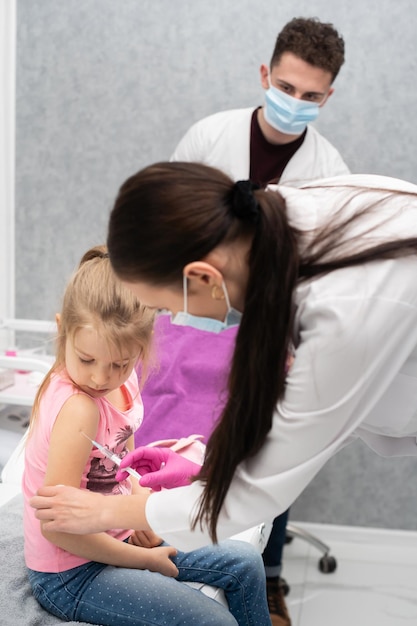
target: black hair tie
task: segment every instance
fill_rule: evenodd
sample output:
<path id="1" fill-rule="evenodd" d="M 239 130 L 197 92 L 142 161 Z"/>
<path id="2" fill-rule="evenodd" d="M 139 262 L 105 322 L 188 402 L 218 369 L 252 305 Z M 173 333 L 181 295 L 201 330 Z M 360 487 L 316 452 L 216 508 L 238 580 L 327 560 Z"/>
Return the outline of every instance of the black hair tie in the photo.
<path id="1" fill-rule="evenodd" d="M 253 193 L 254 190 L 260 189 L 259 185 L 248 180 L 240 180 L 235 183 L 232 189 L 231 201 L 233 214 L 240 219 L 249 221 L 255 224 L 259 221 L 260 215 L 260 209 L 259 204 Z"/>

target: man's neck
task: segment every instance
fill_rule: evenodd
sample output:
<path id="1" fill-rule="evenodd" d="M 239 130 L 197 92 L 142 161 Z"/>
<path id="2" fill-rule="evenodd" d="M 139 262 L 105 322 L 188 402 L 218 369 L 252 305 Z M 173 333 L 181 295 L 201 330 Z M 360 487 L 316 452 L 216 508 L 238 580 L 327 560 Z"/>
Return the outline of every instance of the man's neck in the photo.
<path id="1" fill-rule="evenodd" d="M 264 113 L 264 107 L 258 108 L 257 117 L 258 123 L 260 127 L 262 133 L 265 138 L 269 143 L 277 145 L 282 145 L 290 143 L 294 141 L 299 138 L 302 133 L 293 135 L 286 134 L 279 131 L 274 128 L 265 120 Z"/>

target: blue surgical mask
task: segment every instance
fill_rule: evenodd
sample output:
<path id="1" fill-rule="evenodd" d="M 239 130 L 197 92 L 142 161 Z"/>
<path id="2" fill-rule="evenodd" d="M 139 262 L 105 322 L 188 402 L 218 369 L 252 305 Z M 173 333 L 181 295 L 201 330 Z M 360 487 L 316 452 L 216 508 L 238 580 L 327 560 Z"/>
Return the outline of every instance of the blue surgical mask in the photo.
<path id="1" fill-rule="evenodd" d="M 184 275 L 183 280 L 184 310 L 177 313 L 172 319 L 172 323 L 176 325 L 187 326 L 209 332 L 218 333 L 228 328 L 239 324 L 242 316 L 242 314 L 231 306 L 230 301 L 225 283 L 222 281 L 222 287 L 227 307 L 227 312 L 224 321 L 217 320 L 212 318 L 203 317 L 192 315 L 188 311 L 187 279 Z"/>
<path id="2" fill-rule="evenodd" d="M 306 128 L 308 123 L 312 122 L 318 117 L 319 111 L 319 104 L 298 99 L 293 97 L 272 86 L 271 85 L 265 94 L 265 107 L 264 112 L 265 120 L 275 129 L 285 134 L 296 135 L 300 135 Z"/>

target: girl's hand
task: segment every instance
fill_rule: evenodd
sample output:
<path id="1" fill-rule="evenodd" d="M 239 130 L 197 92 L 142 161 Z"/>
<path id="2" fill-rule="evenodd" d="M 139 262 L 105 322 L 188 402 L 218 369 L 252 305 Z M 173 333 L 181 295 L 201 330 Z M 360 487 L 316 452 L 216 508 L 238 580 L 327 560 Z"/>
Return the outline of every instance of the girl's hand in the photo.
<path id="1" fill-rule="evenodd" d="M 176 556 L 177 552 L 176 548 L 169 546 L 162 546 L 153 548 L 147 552 L 146 558 L 141 557 L 141 569 L 149 569 L 150 571 L 157 572 L 169 577 L 174 577 L 178 576 L 178 570 L 176 566 L 173 562 L 170 557 Z"/>
<path id="2" fill-rule="evenodd" d="M 129 539 L 129 543 L 136 546 L 146 548 L 153 548 L 159 546 L 164 540 L 161 538 L 152 531 L 143 531 L 139 530 L 133 532 Z"/>

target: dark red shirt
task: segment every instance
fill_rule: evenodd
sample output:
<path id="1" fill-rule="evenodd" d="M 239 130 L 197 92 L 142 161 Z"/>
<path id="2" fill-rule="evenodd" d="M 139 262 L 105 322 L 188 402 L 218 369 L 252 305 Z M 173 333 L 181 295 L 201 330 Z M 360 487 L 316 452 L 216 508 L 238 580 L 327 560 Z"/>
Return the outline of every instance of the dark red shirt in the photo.
<path id="1" fill-rule="evenodd" d="M 250 180 L 264 187 L 268 184 L 278 182 L 287 164 L 302 144 L 306 135 L 306 131 L 295 140 L 286 144 L 274 144 L 267 141 L 264 136 L 259 125 L 257 116 L 259 108 L 254 110 L 251 121 L 250 150 Z"/>

